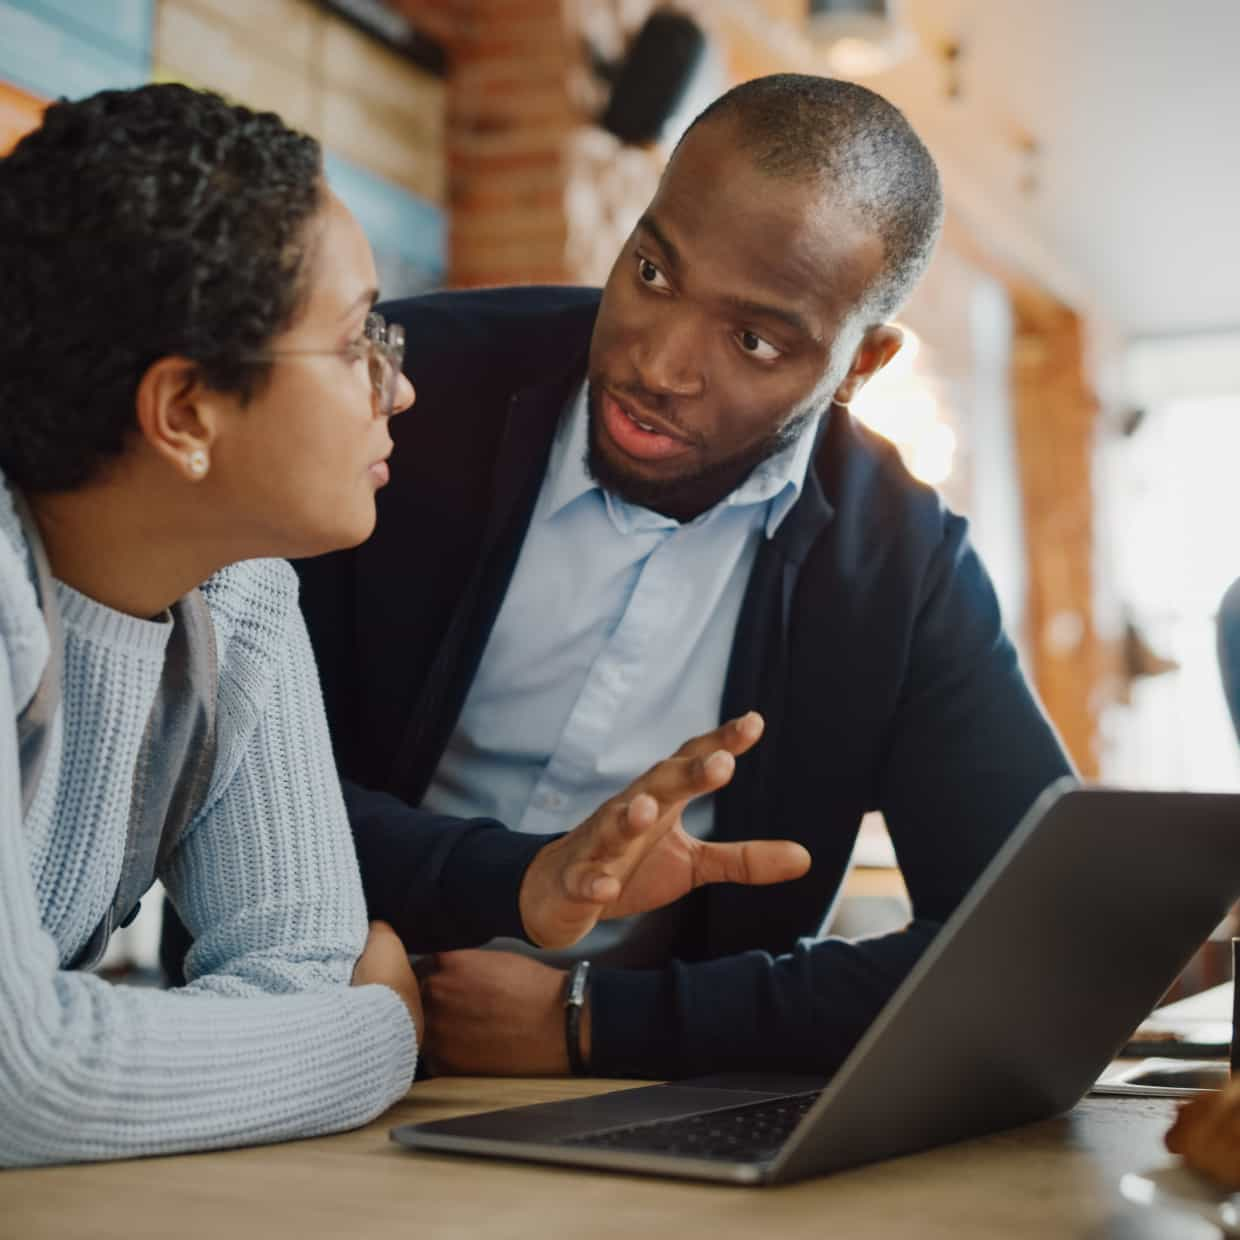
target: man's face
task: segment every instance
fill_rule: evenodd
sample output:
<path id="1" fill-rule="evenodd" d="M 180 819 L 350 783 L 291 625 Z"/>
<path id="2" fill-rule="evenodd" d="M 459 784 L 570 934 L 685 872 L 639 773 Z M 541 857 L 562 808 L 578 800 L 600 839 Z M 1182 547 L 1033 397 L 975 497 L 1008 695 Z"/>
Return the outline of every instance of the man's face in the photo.
<path id="1" fill-rule="evenodd" d="M 882 265 L 882 243 L 818 187 L 760 173 L 736 143 L 730 121 L 711 120 L 695 128 L 680 146 L 647 210 L 616 261 L 605 288 L 590 350 L 590 469 L 602 485 L 633 502 L 685 521 L 717 503 L 826 405 L 849 369 L 859 333 L 846 331 L 850 316 Z"/>

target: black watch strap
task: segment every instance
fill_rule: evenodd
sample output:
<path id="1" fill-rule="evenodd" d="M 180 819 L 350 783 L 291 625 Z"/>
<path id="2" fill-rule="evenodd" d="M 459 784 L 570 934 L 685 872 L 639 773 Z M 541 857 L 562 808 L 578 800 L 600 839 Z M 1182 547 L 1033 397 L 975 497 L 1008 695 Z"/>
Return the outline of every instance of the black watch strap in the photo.
<path id="1" fill-rule="evenodd" d="M 589 1069 L 581 1045 L 581 1021 L 588 990 L 590 963 L 587 959 L 574 964 L 568 975 L 564 1002 L 565 1012 L 565 1034 L 567 1054 L 571 1072 L 575 1075 L 586 1075 Z"/>

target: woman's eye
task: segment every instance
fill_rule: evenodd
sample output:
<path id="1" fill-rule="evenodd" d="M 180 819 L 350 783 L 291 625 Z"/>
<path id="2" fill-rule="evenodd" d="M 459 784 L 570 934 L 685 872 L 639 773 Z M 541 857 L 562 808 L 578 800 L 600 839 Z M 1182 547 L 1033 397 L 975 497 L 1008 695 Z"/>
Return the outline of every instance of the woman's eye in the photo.
<path id="1" fill-rule="evenodd" d="M 662 289 L 667 287 L 667 282 L 659 268 L 651 261 L 639 255 L 638 260 L 638 270 L 639 276 L 643 283 L 656 288 Z"/>
<path id="2" fill-rule="evenodd" d="M 763 338 L 751 331 L 741 331 L 738 337 L 741 348 L 748 355 L 763 361 L 771 361 L 781 356 L 781 351 Z"/>
<path id="3" fill-rule="evenodd" d="M 367 356 L 369 345 L 367 338 L 363 335 L 353 340 L 349 341 L 344 350 L 346 357 L 352 362 L 363 360 Z"/>

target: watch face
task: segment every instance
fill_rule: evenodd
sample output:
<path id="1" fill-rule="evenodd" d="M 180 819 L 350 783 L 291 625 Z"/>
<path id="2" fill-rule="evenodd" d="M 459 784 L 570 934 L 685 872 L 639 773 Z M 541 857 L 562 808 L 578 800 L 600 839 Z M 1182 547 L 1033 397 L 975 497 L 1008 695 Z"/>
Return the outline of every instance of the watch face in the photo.
<path id="1" fill-rule="evenodd" d="M 575 964 L 570 972 L 565 1002 L 566 1006 L 583 1006 L 589 968 L 589 961 L 580 961 Z"/>
<path id="2" fill-rule="evenodd" d="M 581 1027 L 590 965 L 588 960 L 575 963 L 569 973 L 565 999 L 565 1033 L 566 1047 L 570 1070 L 575 1075 L 585 1075 L 589 1069 L 581 1045 Z"/>

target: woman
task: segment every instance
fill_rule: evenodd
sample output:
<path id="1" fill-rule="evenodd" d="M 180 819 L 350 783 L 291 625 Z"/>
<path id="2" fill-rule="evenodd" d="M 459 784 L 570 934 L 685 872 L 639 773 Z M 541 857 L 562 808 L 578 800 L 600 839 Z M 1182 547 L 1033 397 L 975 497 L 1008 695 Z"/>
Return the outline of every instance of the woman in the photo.
<path id="1" fill-rule="evenodd" d="M 0 166 L 0 283 L 5 288 L 0 366 L 0 879 L 0 1164 L 17 1164 L 134 1155 L 274 1139 L 361 1124 L 399 1097 L 412 1079 L 420 1005 L 407 959 L 389 930 L 367 936 L 363 905 L 290 567 L 261 556 L 311 554 L 367 537 L 390 443 L 385 422 L 414 398 L 395 361 L 400 345 L 367 319 L 375 288 L 373 261 L 358 226 L 322 183 L 318 145 L 278 122 L 183 88 L 164 85 L 59 104 Z M 177 702 L 169 647 L 188 635 L 180 672 L 200 664 L 198 704 L 214 716 L 214 760 L 201 774 L 181 836 L 159 869 L 175 905 L 198 934 L 193 985 L 175 995 L 118 988 L 65 966 L 87 963 L 102 950 L 137 799 L 176 786 L 182 764 L 147 731 L 154 705 Z M 62 660 L 36 778 L 21 765 L 20 721 L 57 653 Z M 202 581 L 207 625 L 170 609 Z M 200 756 L 203 730 L 181 744 Z M 59 613 L 60 640 L 48 628 L 48 612 Z"/>
<path id="2" fill-rule="evenodd" d="M 311 555 L 357 543 L 370 533 L 391 447 L 387 422 L 415 398 L 400 370 L 401 340 L 370 312 L 377 293 L 373 258 L 357 223 L 323 182 L 318 144 L 277 120 L 179 86 L 161 85 L 50 106 L 43 124 L 0 163 L 0 741 L 0 1166 L 121 1157 L 293 1138 L 364 1123 L 403 1095 L 413 1075 L 422 1010 L 401 943 L 380 923 L 370 931 L 291 568 L 269 557 Z M 543 888 L 577 900 L 564 942 L 584 932 L 625 887 L 615 857 L 640 862 L 633 840 L 676 819 L 684 797 L 721 786 L 761 728 L 755 719 L 698 741 L 594 816 L 604 825 L 574 852 L 568 836 L 543 851 L 561 861 L 538 871 Z M 171 993 L 113 987 L 85 971 L 157 873 L 194 938 L 185 988 Z"/>

